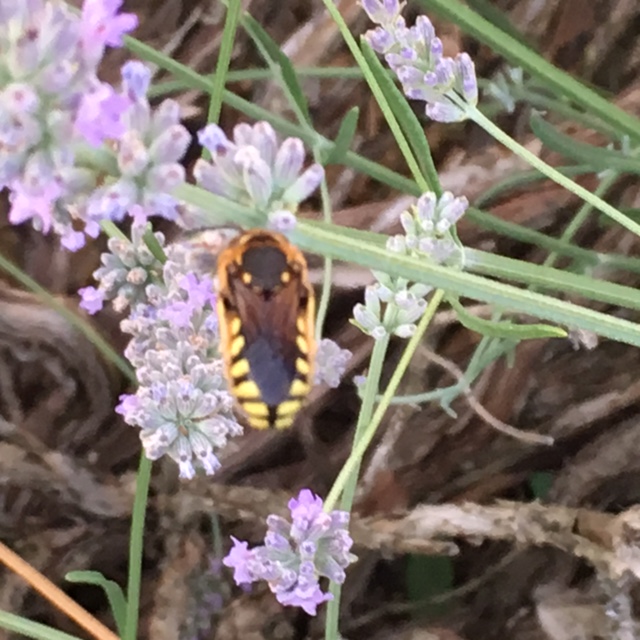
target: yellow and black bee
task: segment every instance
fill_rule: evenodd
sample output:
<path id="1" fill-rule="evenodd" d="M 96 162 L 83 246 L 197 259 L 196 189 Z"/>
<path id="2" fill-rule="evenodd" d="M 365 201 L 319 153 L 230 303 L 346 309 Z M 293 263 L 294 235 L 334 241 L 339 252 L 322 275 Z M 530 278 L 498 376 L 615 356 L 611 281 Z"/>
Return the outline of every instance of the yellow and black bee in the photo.
<path id="1" fill-rule="evenodd" d="M 312 384 L 315 352 L 314 325 L 315 304 L 313 289 L 308 280 L 307 266 L 303 254 L 281 234 L 258 229 L 245 232 L 230 242 L 218 257 L 217 270 L 219 285 L 217 308 L 220 326 L 221 349 L 232 394 L 244 411 L 250 426 L 259 429 L 273 427 L 280 429 L 290 427 Z"/>

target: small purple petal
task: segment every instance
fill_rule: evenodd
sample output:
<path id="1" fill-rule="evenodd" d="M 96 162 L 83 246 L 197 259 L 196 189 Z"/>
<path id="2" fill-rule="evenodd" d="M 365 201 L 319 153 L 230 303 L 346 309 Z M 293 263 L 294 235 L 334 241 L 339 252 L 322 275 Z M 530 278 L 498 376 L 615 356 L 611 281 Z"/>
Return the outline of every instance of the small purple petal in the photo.
<path id="1" fill-rule="evenodd" d="M 76 130 L 90 145 L 98 147 L 107 139 L 119 139 L 125 131 L 125 127 L 122 118 L 130 103 L 126 97 L 116 94 L 111 86 L 102 82 L 97 89 L 88 94 L 84 94 L 79 105 L 74 125 Z"/>
<path id="2" fill-rule="evenodd" d="M 123 81 L 123 85 L 126 93 L 132 100 L 137 101 L 145 97 L 149 87 L 151 76 L 151 72 L 149 68 L 141 62 L 133 60 L 125 63 L 122 68 L 121 73 Z"/>
<path id="3" fill-rule="evenodd" d="M 248 543 L 244 541 L 240 541 L 232 536 L 233 546 L 226 557 L 222 561 L 224 565 L 234 569 L 234 581 L 239 585 L 248 584 L 254 581 L 254 577 L 248 568 L 248 564 L 253 558 L 253 554 L 248 548 Z"/>
<path id="4" fill-rule="evenodd" d="M 81 297 L 80 307 L 92 315 L 100 311 L 103 307 L 105 296 L 104 292 L 92 286 L 88 286 L 77 290 Z M 119 405 L 120 406 L 124 405 L 124 401 Z M 125 396 L 129 398 L 136 396 Z M 120 399 L 126 398 L 123 395 Z"/>

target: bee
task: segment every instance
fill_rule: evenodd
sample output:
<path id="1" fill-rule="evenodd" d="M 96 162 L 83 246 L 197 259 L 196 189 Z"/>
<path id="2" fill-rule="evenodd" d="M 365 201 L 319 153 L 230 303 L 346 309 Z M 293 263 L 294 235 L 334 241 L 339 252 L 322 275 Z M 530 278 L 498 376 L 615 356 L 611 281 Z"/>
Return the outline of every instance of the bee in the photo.
<path id="1" fill-rule="evenodd" d="M 275 428 L 282 429 L 290 427 L 311 386 L 315 353 L 314 325 L 315 305 L 313 289 L 309 282 L 306 261 L 302 253 L 281 234 L 259 229 L 240 233 L 219 255 L 217 265 L 219 292 L 217 304 L 222 352 L 226 374 L 232 394 L 245 413 L 250 426 L 257 429 Z"/>

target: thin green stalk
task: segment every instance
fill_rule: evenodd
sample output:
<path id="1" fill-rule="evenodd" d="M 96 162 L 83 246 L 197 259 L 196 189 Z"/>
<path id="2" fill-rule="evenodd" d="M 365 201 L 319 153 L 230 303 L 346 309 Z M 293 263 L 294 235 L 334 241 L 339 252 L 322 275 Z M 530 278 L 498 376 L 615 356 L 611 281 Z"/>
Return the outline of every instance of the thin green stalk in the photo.
<path id="1" fill-rule="evenodd" d="M 136 640 L 138 627 L 143 554 L 144 546 L 144 525 L 152 467 L 152 463 L 145 455 L 144 450 L 141 454 L 136 481 L 136 487 L 132 515 L 129 546 L 129 560 L 127 592 L 126 625 L 122 640 Z"/>
<path id="2" fill-rule="evenodd" d="M 329 511 L 334 509 L 339 497 L 342 496 L 340 509 L 351 512 L 360 465 L 365 453 L 373 438 L 408 366 L 412 357 L 444 296 L 444 291 L 438 289 L 433 295 L 419 323 L 415 333 L 409 341 L 404 351 L 378 406 L 372 416 L 372 411 L 377 393 L 384 358 L 388 345 L 388 335 L 386 341 L 376 341 L 371 360 L 371 367 L 365 384 L 364 395 L 355 435 L 353 449 L 335 481 L 325 501 L 324 510 Z M 325 628 L 325 640 L 339 640 L 339 615 L 341 586 L 332 584 L 330 591 L 334 597 L 328 604 Z M 375 363 L 376 371 L 372 370 Z"/>
<path id="3" fill-rule="evenodd" d="M 315 338 L 318 343 L 322 337 L 324 324 L 328 310 L 330 299 L 332 283 L 333 261 L 330 257 L 325 257 L 321 297 L 319 301 L 316 317 Z M 323 218 L 325 222 L 331 223 L 331 201 L 326 179 L 323 179 L 321 186 L 321 196 L 323 212 Z"/>
<path id="4" fill-rule="evenodd" d="M 378 392 L 382 370 L 390 339 L 388 335 L 375 342 L 370 361 L 359 414 L 354 435 L 354 449 L 372 416 L 376 396 Z M 334 599 L 328 602 L 325 626 L 325 640 L 339 640 L 339 615 L 341 591 L 341 585 L 331 582 L 330 591 Z M 325 502 L 325 510 L 330 511 L 337 501 L 344 488 L 340 507 L 350 512 L 357 482 L 360 460 L 359 458 L 354 472 L 343 485 L 339 493 L 331 492 L 331 502 Z"/>
<path id="5" fill-rule="evenodd" d="M 438 308 L 444 296 L 444 290 L 436 290 L 432 296 L 414 334 L 409 341 L 387 386 L 381 400 L 371 418 L 362 424 L 366 425 L 361 430 L 361 434 L 354 446 L 350 455 L 337 477 L 325 501 L 325 511 L 331 511 L 334 507 L 338 498 L 346 489 L 354 473 L 359 469 L 360 463 L 378 428 L 416 349 Z M 344 509 L 346 505 L 342 502 L 340 507 Z M 374 397 L 371 401 L 371 406 L 373 405 Z"/>
<path id="6" fill-rule="evenodd" d="M 123 359 L 91 324 L 53 295 L 0 253 L 0 268 L 37 296 L 43 303 L 57 312 L 70 324 L 81 332 L 104 357 L 108 361 L 118 368 L 125 377 L 135 383 L 136 379 L 135 373 L 128 363 Z"/>
<path id="7" fill-rule="evenodd" d="M 593 208 L 590 204 L 585 202 L 580 208 L 571 221 L 560 236 L 560 240 L 564 242 L 570 242 L 574 236 L 587 219 L 591 213 Z M 594 191 L 594 194 L 599 197 L 604 197 L 608 191 L 615 183 L 619 177 L 618 173 L 612 172 L 603 177 L 600 183 Z M 557 253 L 551 252 L 543 262 L 543 266 L 553 266 L 558 257 Z"/>
<path id="8" fill-rule="evenodd" d="M 517 142 L 486 117 L 477 109 L 477 108 L 466 106 L 468 117 L 481 127 L 494 138 L 549 178 L 572 193 L 581 198 L 606 215 L 637 235 L 640 235 L 640 225 L 586 189 L 571 180 L 539 158 Z"/>
<path id="9" fill-rule="evenodd" d="M 419 166 L 396 118 L 385 96 L 349 28 L 336 5 L 332 0 L 323 0 L 326 7 L 341 33 L 345 42 L 358 65 L 362 69 L 365 79 L 371 90 L 376 102 L 381 110 L 390 129 L 408 166 L 411 173 L 421 192 L 429 191 L 429 185 L 422 173 Z"/>
<path id="10" fill-rule="evenodd" d="M 302 77 L 326 79 L 344 79 L 361 80 L 363 76 L 360 67 L 301 67 L 295 69 L 297 74 Z M 273 80 L 276 74 L 270 69 L 259 68 L 255 69 L 249 68 L 235 71 L 229 70 L 227 74 L 227 84 L 243 81 L 264 81 Z M 170 80 L 152 85 L 148 92 L 149 97 L 159 97 L 167 94 L 186 91 L 192 88 L 192 83 L 179 80 Z M 212 80 L 212 75 L 206 77 Z"/>
<path id="11" fill-rule="evenodd" d="M 541 181 L 546 180 L 545 176 L 541 175 L 539 171 L 533 170 L 527 170 L 514 173 L 500 180 L 484 191 L 474 200 L 474 206 L 478 208 L 482 208 L 491 204 L 497 197 L 510 190 Z M 566 176 L 573 177 L 588 174 L 593 174 L 595 170 L 591 165 L 556 166 L 556 170 Z"/>
<path id="12" fill-rule="evenodd" d="M 224 92 L 234 43 L 240 15 L 242 8 L 241 0 L 229 0 L 226 4 L 226 12 L 224 28 L 216 66 L 216 70 L 212 80 L 212 87 L 207 120 L 208 123 L 218 123 L 224 96 Z M 211 157 L 206 148 L 203 152 L 203 157 Z"/>

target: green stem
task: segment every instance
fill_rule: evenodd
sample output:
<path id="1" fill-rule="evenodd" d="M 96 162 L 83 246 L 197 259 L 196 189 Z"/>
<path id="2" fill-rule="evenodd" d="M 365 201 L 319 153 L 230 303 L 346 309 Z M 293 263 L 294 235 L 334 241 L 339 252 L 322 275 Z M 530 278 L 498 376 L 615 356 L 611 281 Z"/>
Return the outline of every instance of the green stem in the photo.
<path id="1" fill-rule="evenodd" d="M 572 193 L 576 195 L 635 234 L 640 236 L 640 225 L 586 189 L 571 180 L 536 156 L 523 146 L 519 144 L 487 118 L 475 107 L 467 107 L 467 116 L 505 146 L 549 178 Z"/>
<path id="2" fill-rule="evenodd" d="M 145 517 L 152 467 L 152 463 L 145 455 L 144 450 L 141 454 L 136 481 L 136 487 L 132 515 L 129 548 L 129 563 L 127 592 L 126 625 L 123 640 L 136 640 L 138 626 L 141 583 Z"/>
<path id="3" fill-rule="evenodd" d="M 416 330 L 406 347 L 378 406 L 372 416 L 384 360 L 388 346 L 389 336 L 375 342 L 368 374 L 363 393 L 363 400 L 354 437 L 354 445 L 347 460 L 335 481 L 325 501 L 324 508 L 327 512 L 332 511 L 341 495 L 340 508 L 345 511 L 351 512 L 359 472 L 362 459 L 376 432 L 416 349 L 444 296 L 444 291 L 439 290 L 434 293 Z M 328 602 L 325 626 L 325 640 L 339 640 L 339 616 L 341 592 L 341 585 L 332 582 L 329 589 L 334 599 Z"/>
<path id="4" fill-rule="evenodd" d="M 411 173 L 421 192 L 429 190 L 428 184 L 422 173 L 409 144 L 405 137 L 399 124 L 393 113 L 384 93 L 377 81 L 349 28 L 336 5 L 332 0 L 323 0 L 328 11 L 336 24 L 357 64 L 362 69 L 365 79 L 371 90 L 376 102 L 381 110 L 407 164 Z"/>
<path id="5" fill-rule="evenodd" d="M 569 243 L 577 232 L 587 219 L 592 211 L 593 207 L 588 203 L 583 204 L 560 236 L 560 240 Z M 619 178 L 619 174 L 614 172 L 604 177 L 594 192 L 597 197 L 603 197 Z M 547 266 L 552 267 L 556 261 L 558 254 L 552 251 L 543 262 L 543 266 Z"/>
<path id="6" fill-rule="evenodd" d="M 241 0 L 229 0 L 226 4 L 226 13 L 223 34 L 218 56 L 215 73 L 212 80 L 211 98 L 210 100 L 207 121 L 209 123 L 218 123 L 224 98 L 225 87 L 234 43 L 240 15 L 242 8 Z M 205 149 L 203 149 L 203 157 L 210 158 L 210 153 Z"/>
<path id="7" fill-rule="evenodd" d="M 325 510 L 329 512 L 333 509 L 338 497 L 342 494 L 359 468 L 362 459 L 394 395 L 416 349 L 444 296 L 444 290 L 437 290 L 433 295 L 422 317 L 414 334 L 409 341 L 387 386 L 380 402 L 371 418 L 367 420 L 360 436 L 354 446 L 350 455 L 335 481 L 330 492 L 325 501 Z M 346 504 L 342 503 L 340 508 L 345 508 Z M 370 401 L 372 406 L 376 396 Z"/>
<path id="8" fill-rule="evenodd" d="M 329 257 L 325 257 L 322 287 L 322 291 L 317 310 L 315 334 L 316 342 L 319 342 L 323 334 L 323 328 L 329 306 L 332 283 L 332 278 L 333 260 Z M 321 186 L 321 194 L 323 213 L 324 222 L 331 223 L 331 202 L 326 179 L 323 179 Z"/>
<path id="9" fill-rule="evenodd" d="M 375 341 L 370 361 L 367 377 L 363 391 L 362 402 L 354 435 L 354 449 L 357 444 L 366 426 L 370 422 L 378 390 L 384 362 L 390 339 L 389 335 L 385 335 L 382 339 Z M 341 592 L 341 585 L 333 582 L 330 585 L 330 592 L 334 597 L 328 604 L 325 625 L 325 640 L 339 640 L 339 615 Z M 338 493 L 332 489 L 325 503 L 325 511 L 331 511 L 341 493 L 344 488 L 341 505 L 342 509 L 350 511 L 357 481 L 360 459 L 358 459 L 354 472 L 345 482 Z"/>

